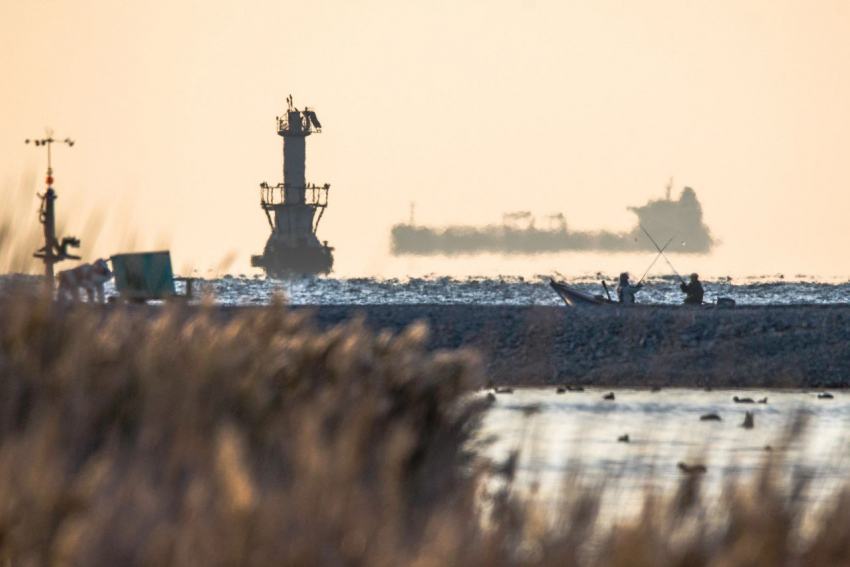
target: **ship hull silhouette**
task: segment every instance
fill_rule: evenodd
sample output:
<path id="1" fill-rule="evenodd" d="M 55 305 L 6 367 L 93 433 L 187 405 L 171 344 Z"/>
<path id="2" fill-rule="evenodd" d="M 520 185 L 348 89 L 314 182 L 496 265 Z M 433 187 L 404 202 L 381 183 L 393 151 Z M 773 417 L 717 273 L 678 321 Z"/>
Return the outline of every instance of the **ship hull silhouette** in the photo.
<path id="1" fill-rule="evenodd" d="M 568 251 L 619 252 L 654 251 L 655 247 L 641 229 L 641 224 L 662 242 L 674 237 L 676 241 L 670 248 L 671 252 L 690 254 L 705 254 L 710 252 L 716 243 L 704 221 L 702 209 L 693 189 L 685 187 L 678 199 L 670 198 L 669 187 L 667 195 L 664 199 L 651 200 L 643 206 L 627 208 L 638 216 L 638 221 L 632 230 L 626 232 L 570 230 L 562 214 L 551 216 L 547 227 L 541 228 L 536 225 L 536 219 L 528 212 L 504 215 L 502 224 L 479 226 L 457 225 L 442 227 L 431 227 L 410 223 L 394 225 L 391 232 L 393 255 L 470 255 L 490 253 L 513 255 L 527 255 Z"/>

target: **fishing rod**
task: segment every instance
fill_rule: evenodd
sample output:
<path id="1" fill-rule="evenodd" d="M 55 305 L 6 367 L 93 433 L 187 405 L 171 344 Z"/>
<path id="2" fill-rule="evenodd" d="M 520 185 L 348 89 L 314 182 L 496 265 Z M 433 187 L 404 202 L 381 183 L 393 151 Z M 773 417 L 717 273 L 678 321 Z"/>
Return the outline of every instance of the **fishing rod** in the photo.
<path id="1" fill-rule="evenodd" d="M 611 301 L 611 297 L 608 286 L 604 279 L 601 282 L 608 298 L 609 302 Z"/>
<path id="2" fill-rule="evenodd" d="M 682 277 L 681 277 L 667 257 L 663 253 L 663 251 L 658 245 L 642 224 L 638 226 L 640 226 L 643 231 L 649 238 L 659 252 L 660 255 L 664 257 L 665 260 L 679 280 L 683 284 L 685 283 Z"/>
<path id="3" fill-rule="evenodd" d="M 663 253 L 676 236 L 680 233 L 678 232 L 672 236 L 667 242 L 663 248 L 661 249 L 645 272 L 639 281 L 637 285 L 640 285 L 648 273 L 657 261 L 658 259 Z"/>

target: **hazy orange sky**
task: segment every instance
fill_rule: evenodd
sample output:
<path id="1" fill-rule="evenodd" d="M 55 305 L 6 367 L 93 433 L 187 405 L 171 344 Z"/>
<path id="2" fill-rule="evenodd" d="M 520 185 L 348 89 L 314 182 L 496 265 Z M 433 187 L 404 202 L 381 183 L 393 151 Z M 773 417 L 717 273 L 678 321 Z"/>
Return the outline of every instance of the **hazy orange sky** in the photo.
<path id="1" fill-rule="evenodd" d="M 847 217 L 850 213 L 850 6 L 846 0 L 711 0 L 525 0 L 237 2 L 212 1 L 0 0 L 0 218 L 33 219 L 45 166 L 45 153 L 22 143 L 52 126 L 58 138 L 73 137 L 78 145 L 55 149 L 54 169 L 65 233 L 81 235 L 86 259 L 136 249 L 171 248 L 177 271 L 219 269 L 250 274 L 249 255 L 261 252 L 269 229 L 259 205 L 258 183 L 281 181 L 281 143 L 274 126 L 291 92 L 297 106 L 314 106 L 325 130 L 307 140 L 307 181 L 331 184 L 330 204 L 318 234 L 336 248 L 336 275 L 523 274 L 629 269 L 641 273 L 652 257 L 567 253 L 536 258 L 393 258 L 388 251 L 390 226 L 408 219 L 410 203 L 416 202 L 416 222 L 430 224 L 498 222 L 504 212 L 529 210 L 541 217 L 562 211 L 573 229 L 629 229 L 635 218 L 625 208 L 662 195 L 668 178 L 697 190 L 709 226 L 722 243 L 710 257 L 672 257 L 680 271 L 718 275 L 769 274 L 850 276 Z M 100 237 L 90 227 L 103 214 Z"/>

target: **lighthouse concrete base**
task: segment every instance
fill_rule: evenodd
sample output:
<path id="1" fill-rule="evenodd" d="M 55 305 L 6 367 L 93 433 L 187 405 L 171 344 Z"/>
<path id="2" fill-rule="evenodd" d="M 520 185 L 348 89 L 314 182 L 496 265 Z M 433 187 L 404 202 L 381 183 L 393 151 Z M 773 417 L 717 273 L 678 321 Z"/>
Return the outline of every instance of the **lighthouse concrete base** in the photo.
<path id="1" fill-rule="evenodd" d="M 263 255 L 251 256 L 251 266 L 263 268 L 268 276 L 272 278 L 287 279 L 304 275 L 316 275 L 327 274 L 331 271 L 333 264 L 333 248 L 325 245 L 313 246 L 285 246 L 270 240 L 266 245 Z"/>

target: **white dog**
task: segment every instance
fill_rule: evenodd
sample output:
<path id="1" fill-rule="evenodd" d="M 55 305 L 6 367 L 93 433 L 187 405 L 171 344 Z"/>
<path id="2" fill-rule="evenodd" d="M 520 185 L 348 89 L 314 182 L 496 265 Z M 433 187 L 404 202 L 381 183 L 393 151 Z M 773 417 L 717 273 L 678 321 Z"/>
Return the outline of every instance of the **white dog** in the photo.
<path id="1" fill-rule="evenodd" d="M 104 284 L 113 277 L 106 259 L 99 259 L 91 264 L 83 264 L 72 269 L 58 272 L 58 291 L 60 300 L 66 297 L 73 301 L 81 299 L 81 291 L 85 289 L 89 302 L 94 302 L 96 293 L 98 302 L 104 303 Z"/>

